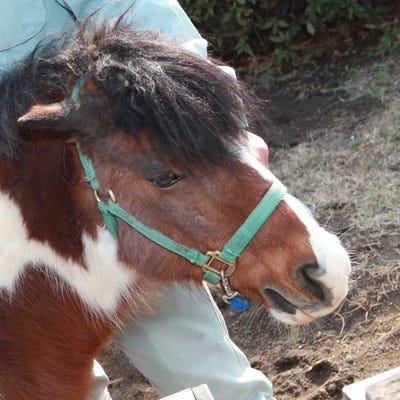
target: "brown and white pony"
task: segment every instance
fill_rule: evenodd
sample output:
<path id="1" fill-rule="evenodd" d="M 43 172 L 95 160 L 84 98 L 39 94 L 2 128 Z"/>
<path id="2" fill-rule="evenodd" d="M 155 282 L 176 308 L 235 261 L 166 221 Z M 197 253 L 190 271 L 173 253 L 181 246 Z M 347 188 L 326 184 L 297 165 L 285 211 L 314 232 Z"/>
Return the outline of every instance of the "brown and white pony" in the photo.
<path id="1" fill-rule="evenodd" d="M 261 141 L 261 150 L 250 145 L 245 123 L 252 120 L 247 96 L 242 88 L 211 63 L 163 41 L 155 34 L 118 25 L 113 27 L 82 28 L 73 38 L 51 41 L 42 45 L 28 58 L 0 79 L 0 398 L 8 400 L 84 399 L 87 394 L 93 360 L 108 340 L 124 315 L 146 311 L 146 303 L 155 297 L 158 289 L 176 281 L 201 281 L 203 271 L 183 258 L 162 248 L 119 221 L 119 236 L 114 238 L 105 227 L 97 206 L 97 199 L 85 178 L 75 144 L 93 161 L 100 186 L 98 197 L 105 199 L 110 188 L 123 207 L 142 222 L 178 242 L 203 251 L 220 249 L 243 222 L 276 179 L 260 159 L 267 150 Z M 279 320 L 290 323 L 304 323 L 332 312 L 346 295 L 350 262 L 338 239 L 321 228 L 300 202 L 286 195 L 240 256 L 229 284 L 247 298 L 264 304 Z M 86 77 L 78 98 L 71 100 L 71 91 L 82 75 Z"/>

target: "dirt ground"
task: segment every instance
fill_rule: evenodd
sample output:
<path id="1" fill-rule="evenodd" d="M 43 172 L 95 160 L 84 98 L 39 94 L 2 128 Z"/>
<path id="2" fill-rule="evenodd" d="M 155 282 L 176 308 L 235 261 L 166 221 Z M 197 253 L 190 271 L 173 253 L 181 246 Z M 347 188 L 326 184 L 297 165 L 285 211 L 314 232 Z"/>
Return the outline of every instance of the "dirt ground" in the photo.
<path id="1" fill-rule="evenodd" d="M 400 293 L 399 289 L 400 271 L 400 62 L 394 58 L 351 66 L 335 71 L 322 70 L 299 77 L 286 77 L 276 81 L 260 68 L 248 81 L 261 98 L 269 100 L 267 111 L 273 127 L 268 138 L 271 148 L 271 169 L 286 184 L 290 191 L 308 204 L 313 210 L 319 222 L 338 234 L 351 254 L 353 264 L 352 283 L 349 295 L 337 312 L 310 325 L 289 329 L 278 324 L 270 318 L 267 311 L 253 306 L 250 311 L 240 314 L 222 306 L 232 338 L 245 351 L 253 366 L 264 372 L 272 381 L 277 400 L 301 399 L 306 400 L 340 400 L 343 386 L 400 365 Z M 112 344 L 104 352 L 100 360 L 112 379 L 111 392 L 114 400 L 130 399 L 151 400 L 159 398 L 146 381 Z"/>

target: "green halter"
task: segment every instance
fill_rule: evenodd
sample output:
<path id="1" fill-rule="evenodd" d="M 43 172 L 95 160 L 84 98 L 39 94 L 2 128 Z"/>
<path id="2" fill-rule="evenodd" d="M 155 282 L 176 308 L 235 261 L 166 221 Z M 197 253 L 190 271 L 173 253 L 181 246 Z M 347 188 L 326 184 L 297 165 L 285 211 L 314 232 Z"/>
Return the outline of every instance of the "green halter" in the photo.
<path id="1" fill-rule="evenodd" d="M 280 182 L 275 181 L 248 217 L 221 251 L 209 251 L 205 253 L 177 242 L 154 229 L 149 227 L 138 220 L 119 205 L 113 193 L 109 191 L 110 197 L 106 203 L 98 195 L 100 188 L 92 161 L 82 152 L 78 142 L 76 146 L 85 175 L 86 180 L 94 191 L 99 210 L 102 215 L 105 226 L 114 237 L 118 237 L 118 229 L 117 218 L 122 220 L 131 227 L 160 246 L 174 253 L 203 268 L 203 279 L 215 285 L 221 282 L 225 291 L 226 298 L 229 302 L 240 295 L 236 292 L 230 292 L 227 278 L 232 275 L 236 267 L 236 260 L 272 213 L 283 198 L 286 192 L 285 188 Z M 81 77 L 73 89 L 71 99 L 77 98 L 86 78 Z M 226 269 L 221 270 L 213 266 L 214 261 L 218 261 L 226 265 Z"/>
<path id="2" fill-rule="evenodd" d="M 92 161 L 82 153 L 79 143 L 76 144 L 82 166 L 85 172 L 85 178 L 95 193 L 99 210 L 102 215 L 106 227 L 114 237 L 118 236 L 117 218 L 121 219 L 131 227 L 160 246 L 185 258 L 192 263 L 203 267 L 204 271 L 203 279 L 208 281 L 213 284 L 219 283 L 220 277 L 220 272 L 212 266 L 215 259 L 229 266 L 225 271 L 225 277 L 229 277 L 233 273 L 235 262 L 245 248 L 277 206 L 285 195 L 286 191 L 283 185 L 275 181 L 255 208 L 225 246 L 221 252 L 217 251 L 208 252 L 205 254 L 196 249 L 188 247 L 175 241 L 161 233 L 149 227 L 138 220 L 119 205 L 111 191 L 110 196 L 107 202 L 102 201 L 98 195 L 100 187 L 95 172 Z"/>

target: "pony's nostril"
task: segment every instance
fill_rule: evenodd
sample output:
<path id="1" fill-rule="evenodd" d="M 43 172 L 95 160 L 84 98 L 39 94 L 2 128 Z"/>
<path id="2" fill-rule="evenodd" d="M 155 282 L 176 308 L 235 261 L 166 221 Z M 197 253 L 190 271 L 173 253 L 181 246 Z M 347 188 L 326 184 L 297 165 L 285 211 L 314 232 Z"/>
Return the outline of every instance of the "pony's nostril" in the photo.
<path id="1" fill-rule="evenodd" d="M 317 263 L 308 263 L 299 267 L 297 271 L 297 278 L 303 288 L 312 294 L 318 299 L 322 301 L 326 301 L 325 287 L 323 283 L 318 280 L 325 272 L 323 268 Z"/>
<path id="2" fill-rule="evenodd" d="M 303 265 L 299 268 L 302 270 L 303 274 L 305 274 L 311 278 L 318 279 L 326 273 L 326 270 L 317 263 L 308 263 Z"/>

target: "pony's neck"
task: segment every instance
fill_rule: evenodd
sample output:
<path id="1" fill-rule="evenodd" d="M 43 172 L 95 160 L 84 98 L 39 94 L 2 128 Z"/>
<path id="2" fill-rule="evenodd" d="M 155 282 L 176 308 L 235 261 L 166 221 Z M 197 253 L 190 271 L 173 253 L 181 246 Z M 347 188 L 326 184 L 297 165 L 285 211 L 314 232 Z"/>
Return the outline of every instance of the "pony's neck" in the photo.
<path id="1" fill-rule="evenodd" d="M 24 400 L 27 392 L 31 400 L 41 400 L 53 398 L 72 399 L 84 398 L 88 389 L 87 383 L 94 358 L 109 338 L 115 326 L 113 322 L 90 313 L 68 288 L 62 287 L 62 283 L 46 278 L 46 271 L 35 268 L 27 268 L 16 292 L 10 301 L 0 302 L 0 313 L 2 321 L 0 332 L 0 394 L 9 400 Z M 24 381 L 29 385 L 29 391 L 23 386 Z M 17 364 L 12 360 L 18 360 Z"/>
<path id="2" fill-rule="evenodd" d="M 84 280 L 78 273 L 87 274 L 89 279 L 94 277 L 86 271 L 90 268 L 85 264 L 82 237 L 84 218 L 75 206 L 73 176 L 74 155 L 69 147 L 55 140 L 50 146 L 39 142 L 28 146 L 24 144 L 16 159 L 0 159 L 0 232 L 5 239 L 0 244 L 2 274 L 0 278 L 0 396 L 10 400 L 24 399 L 39 400 L 54 398 L 73 399 L 85 398 L 93 359 L 110 337 L 115 327 L 119 306 L 117 293 L 115 297 L 115 319 L 111 320 L 103 314 L 100 305 L 95 313 L 88 306 L 91 292 L 87 289 L 79 291 L 79 281 L 82 285 Z M 103 295 L 97 289 L 93 291 L 93 305 Z M 75 282 L 67 273 L 79 275 Z M 88 297 L 85 305 L 82 299 L 82 293 Z"/>

